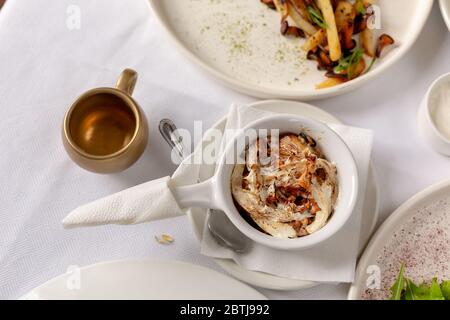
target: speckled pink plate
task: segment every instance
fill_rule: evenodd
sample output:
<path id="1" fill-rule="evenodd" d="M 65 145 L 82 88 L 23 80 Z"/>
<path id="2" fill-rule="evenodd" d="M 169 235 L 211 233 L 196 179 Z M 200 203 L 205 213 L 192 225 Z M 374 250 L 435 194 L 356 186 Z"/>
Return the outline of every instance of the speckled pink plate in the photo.
<path id="1" fill-rule="evenodd" d="M 450 280 L 450 180 L 430 187 L 416 195 L 399 207 L 385 222 L 375 234 L 360 260 L 357 270 L 355 281 L 349 292 L 348 298 L 352 300 L 359 299 L 385 299 L 390 297 L 389 289 L 397 276 L 401 263 L 405 264 L 405 271 L 407 277 L 418 283 L 430 281 L 433 277 Z"/>

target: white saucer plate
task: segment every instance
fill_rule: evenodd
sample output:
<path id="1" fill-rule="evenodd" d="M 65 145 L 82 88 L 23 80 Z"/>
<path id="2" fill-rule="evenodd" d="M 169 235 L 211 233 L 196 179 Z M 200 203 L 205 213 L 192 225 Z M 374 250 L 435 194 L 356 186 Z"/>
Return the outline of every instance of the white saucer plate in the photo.
<path id="1" fill-rule="evenodd" d="M 379 33 L 387 33 L 396 40 L 396 46 L 374 65 L 370 72 L 354 80 L 335 87 L 319 90 L 315 89 L 315 85 L 325 80 L 324 72 L 317 70 L 316 63 L 305 59 L 299 49 L 301 40 L 282 37 L 279 31 L 279 14 L 267 8 L 257 0 L 149 0 L 156 18 L 185 55 L 224 84 L 246 94 L 263 98 L 276 98 L 309 100 L 335 96 L 357 88 L 378 76 L 401 59 L 417 39 L 431 11 L 433 0 L 377 0 L 381 21 Z"/>
<path id="2" fill-rule="evenodd" d="M 76 269 L 71 269 L 69 273 L 57 277 L 34 289 L 21 299 L 46 300 L 116 300 L 120 299 L 131 300 L 227 300 L 231 299 L 244 300 L 266 300 L 264 296 L 252 288 L 234 279 L 215 271 L 195 265 L 182 262 L 170 261 L 136 260 L 117 261 L 100 263 Z"/>
<path id="3" fill-rule="evenodd" d="M 277 290 L 296 290 L 308 288 L 318 284 L 314 282 L 297 280 L 284 278 L 274 275 L 258 272 L 248 270 L 241 267 L 232 260 L 222 259 L 214 259 L 226 272 L 238 279 L 245 282 L 258 287 Z M 318 108 L 308 104 L 290 101 L 273 100 L 251 103 L 252 107 L 267 111 L 282 113 L 293 114 L 314 119 L 322 122 L 333 123 L 340 123 L 340 121 L 330 114 Z M 379 211 L 379 195 L 377 187 L 375 170 L 372 164 L 371 166 L 368 178 L 368 182 L 364 205 L 361 235 L 361 250 L 362 250 L 373 232 L 377 222 Z M 205 225 L 207 210 L 201 209 L 193 209 L 188 211 L 188 215 L 193 225 L 195 233 L 201 242 L 203 235 L 203 229 Z M 212 176 L 214 172 L 214 166 L 204 165 L 200 171 L 200 180 L 205 180 Z M 218 129 L 223 131 L 227 119 L 224 117 L 215 124 L 211 129 Z M 207 132 L 203 138 L 205 142 L 211 140 Z"/>
<path id="4" fill-rule="evenodd" d="M 450 223 L 448 218 L 441 221 L 442 216 L 448 217 L 450 213 L 450 181 L 445 181 L 432 186 L 415 195 L 398 208 L 383 224 L 377 231 L 366 248 L 358 264 L 355 280 L 349 291 L 348 298 L 354 300 L 365 298 L 365 294 L 368 293 L 367 298 L 374 299 L 384 299 L 395 279 L 402 263 L 406 265 L 406 274 L 414 281 L 429 281 L 434 277 L 443 277 L 447 279 L 450 275 L 450 262 L 446 259 L 450 254 L 448 250 Z M 375 275 L 376 268 L 379 268 L 380 284 L 379 288 L 368 288 L 367 282 L 371 286 L 375 284 L 372 280 Z"/>

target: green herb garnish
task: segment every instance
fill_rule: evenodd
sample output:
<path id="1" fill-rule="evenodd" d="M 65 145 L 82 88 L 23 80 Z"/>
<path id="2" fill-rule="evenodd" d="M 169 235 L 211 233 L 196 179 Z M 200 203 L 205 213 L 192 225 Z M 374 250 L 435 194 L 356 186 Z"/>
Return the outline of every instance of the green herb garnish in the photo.
<path id="1" fill-rule="evenodd" d="M 339 60 L 339 64 L 334 69 L 335 73 L 346 73 L 348 79 L 352 79 L 352 73 L 353 67 L 357 65 L 363 57 L 364 51 L 363 49 L 354 49 L 348 56 L 344 57 Z"/>
<path id="2" fill-rule="evenodd" d="M 404 265 L 402 264 L 400 268 L 399 274 L 396 280 L 390 289 L 392 294 L 390 300 L 450 300 L 450 281 L 443 281 L 440 285 L 435 277 L 430 284 L 424 283 L 420 285 L 417 285 L 409 279 L 404 276 Z"/>
<path id="3" fill-rule="evenodd" d="M 314 7 L 310 6 L 308 6 L 307 9 L 310 16 L 313 22 L 323 29 L 327 29 L 328 27 L 322 16 Z"/>
<path id="4" fill-rule="evenodd" d="M 356 9 L 361 15 L 365 16 L 367 13 L 367 11 L 362 1 L 360 0 L 358 0 L 356 3 Z"/>
<path id="5" fill-rule="evenodd" d="M 374 56 L 370 64 L 364 73 L 365 74 L 369 72 L 371 70 L 377 59 L 377 58 L 378 57 Z"/>
<path id="6" fill-rule="evenodd" d="M 403 292 L 405 291 L 405 286 L 406 286 L 404 274 L 404 266 L 402 263 L 399 274 L 396 280 L 390 289 L 392 294 L 391 300 L 401 300 Z"/>
<path id="7" fill-rule="evenodd" d="M 450 300 L 450 281 L 443 281 L 441 284 L 441 290 L 443 295 L 446 300 Z"/>

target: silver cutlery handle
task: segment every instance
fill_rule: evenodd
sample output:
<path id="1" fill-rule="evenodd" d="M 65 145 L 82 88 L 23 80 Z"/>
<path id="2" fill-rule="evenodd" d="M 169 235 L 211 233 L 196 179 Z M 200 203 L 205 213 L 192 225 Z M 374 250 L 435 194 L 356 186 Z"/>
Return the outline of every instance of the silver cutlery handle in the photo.
<path id="1" fill-rule="evenodd" d="M 185 146 L 184 146 L 182 137 L 179 134 L 175 125 L 172 120 L 168 119 L 162 119 L 159 124 L 159 130 L 162 136 L 166 141 L 172 148 L 176 153 L 182 161 L 187 155 Z"/>

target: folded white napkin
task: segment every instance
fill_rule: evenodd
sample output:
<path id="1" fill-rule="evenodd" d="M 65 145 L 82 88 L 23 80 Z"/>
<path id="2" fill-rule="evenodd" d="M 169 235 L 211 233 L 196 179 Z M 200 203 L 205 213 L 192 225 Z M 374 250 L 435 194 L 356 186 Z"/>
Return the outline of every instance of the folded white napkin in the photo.
<path id="1" fill-rule="evenodd" d="M 199 150 L 199 148 L 182 162 L 172 177 L 165 177 L 150 181 L 97 200 L 79 207 L 74 210 L 62 221 L 64 228 L 68 229 L 73 228 L 114 224 L 120 225 L 137 224 L 180 216 L 186 213 L 187 208 L 183 209 L 179 207 L 177 202 L 172 193 L 171 188 L 178 186 L 190 185 L 198 182 L 200 168 L 200 164 L 194 164 L 193 158 Z"/>
<path id="2" fill-rule="evenodd" d="M 244 254 L 237 254 L 217 244 L 205 227 L 201 248 L 202 254 L 212 257 L 231 259 L 246 269 L 274 274 L 280 276 L 297 279 L 322 282 L 353 282 L 356 260 L 358 253 L 361 218 L 361 213 L 363 206 L 363 200 L 357 203 L 354 214 L 343 229 L 331 239 L 322 245 L 305 251 L 294 252 L 290 251 L 277 251 L 254 243 L 250 251 Z M 170 190 L 170 187 L 188 185 L 198 182 L 200 166 L 193 161 L 203 149 L 199 146 L 179 167 L 171 178 L 167 177 L 151 181 L 115 194 L 80 207 L 71 212 L 63 221 L 63 225 L 67 228 L 108 224 L 134 224 L 178 216 L 184 213 L 177 203 Z M 371 131 L 341 125 L 332 124 L 328 125 L 337 132 L 347 144 L 354 154 L 358 168 L 360 183 L 359 198 L 364 199 L 365 190 L 373 138 Z M 245 106 L 237 106 L 233 105 L 230 109 L 227 122 L 226 129 L 238 129 L 259 118 L 274 114 Z M 222 146 L 227 143 L 224 139 Z"/>
<path id="3" fill-rule="evenodd" d="M 71 228 L 111 224 L 137 224 L 149 221 L 163 219 L 182 214 L 182 212 L 172 194 L 169 187 L 170 177 L 165 177 L 160 179 L 154 180 L 125 190 L 82 206 L 74 210 L 62 221 L 65 228 Z"/>

